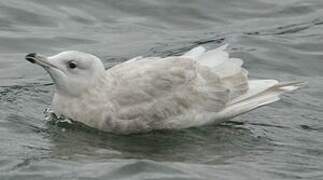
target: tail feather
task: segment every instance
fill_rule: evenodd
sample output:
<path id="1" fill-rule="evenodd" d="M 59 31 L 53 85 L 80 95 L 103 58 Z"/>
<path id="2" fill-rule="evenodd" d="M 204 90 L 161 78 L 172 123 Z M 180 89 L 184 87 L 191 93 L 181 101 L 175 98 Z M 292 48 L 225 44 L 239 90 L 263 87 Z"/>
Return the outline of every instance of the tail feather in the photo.
<path id="1" fill-rule="evenodd" d="M 304 82 L 279 82 L 275 80 L 248 80 L 248 71 L 242 68 L 243 60 L 238 58 L 231 58 L 226 50 L 229 45 L 226 44 L 215 49 L 207 51 L 201 46 L 197 47 L 186 53 L 182 56 L 191 58 L 202 66 L 208 67 L 214 73 L 218 76 L 223 86 L 229 90 L 230 94 L 229 102 L 226 104 L 226 108 L 217 114 L 217 119 L 227 119 L 271 103 L 279 100 L 281 94 L 287 92 L 295 90 L 304 85 Z"/>
<path id="2" fill-rule="evenodd" d="M 226 119 L 227 118 L 231 118 L 241 114 L 271 103 L 279 100 L 282 93 L 293 91 L 301 87 L 306 83 L 302 82 L 282 82 L 278 83 L 277 81 L 273 80 L 254 80 L 249 83 L 251 84 L 250 88 L 246 94 L 233 100 L 221 113 L 222 114 L 222 118 Z M 265 83 L 268 86 L 264 86 Z M 259 87 L 260 84 L 263 87 Z"/>

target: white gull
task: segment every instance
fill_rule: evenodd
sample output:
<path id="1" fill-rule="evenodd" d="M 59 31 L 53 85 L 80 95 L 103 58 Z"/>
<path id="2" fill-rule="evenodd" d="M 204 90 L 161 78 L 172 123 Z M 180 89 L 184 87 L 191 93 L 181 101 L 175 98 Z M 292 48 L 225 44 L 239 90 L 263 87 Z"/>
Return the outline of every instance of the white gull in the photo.
<path id="1" fill-rule="evenodd" d="M 303 85 L 303 82 L 286 82 L 282 83 L 275 80 L 248 80 L 247 71 L 242 67 L 243 61 L 237 58 L 230 58 L 226 50 L 227 44 L 216 49 L 207 51 L 201 46 L 195 48 L 181 56 L 173 56 L 164 58 L 156 57 L 136 57 L 106 70 L 99 58 L 90 54 L 76 51 L 66 51 L 50 57 L 41 56 L 34 53 L 26 55 L 26 59 L 43 67 L 50 75 L 56 85 L 56 89 L 52 104 L 55 114 L 63 116 L 100 130 L 120 134 L 141 133 L 161 129 L 178 129 L 215 123 L 220 123 L 228 119 L 262 106 L 279 100 L 279 95 L 285 92 L 294 90 Z"/>

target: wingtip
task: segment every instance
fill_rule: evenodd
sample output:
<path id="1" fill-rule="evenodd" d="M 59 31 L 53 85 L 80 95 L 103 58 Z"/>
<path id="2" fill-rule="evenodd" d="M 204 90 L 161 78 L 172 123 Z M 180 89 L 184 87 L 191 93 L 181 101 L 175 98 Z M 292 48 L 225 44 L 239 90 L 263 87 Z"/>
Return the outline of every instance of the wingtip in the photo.
<path id="1" fill-rule="evenodd" d="M 292 82 L 282 82 L 278 84 L 279 89 L 286 91 L 293 91 L 300 88 L 304 87 L 306 84 L 306 82 L 302 81 L 294 81 Z"/>
<path id="2" fill-rule="evenodd" d="M 201 46 L 198 46 L 192 49 L 194 49 L 202 51 L 206 51 L 206 48 L 204 46 L 200 45 Z"/>
<path id="3" fill-rule="evenodd" d="M 200 56 L 204 53 L 206 52 L 206 48 L 205 48 L 202 46 L 198 46 L 194 48 L 182 55 L 182 56 L 186 57 L 185 56 L 189 57 L 196 58 Z"/>

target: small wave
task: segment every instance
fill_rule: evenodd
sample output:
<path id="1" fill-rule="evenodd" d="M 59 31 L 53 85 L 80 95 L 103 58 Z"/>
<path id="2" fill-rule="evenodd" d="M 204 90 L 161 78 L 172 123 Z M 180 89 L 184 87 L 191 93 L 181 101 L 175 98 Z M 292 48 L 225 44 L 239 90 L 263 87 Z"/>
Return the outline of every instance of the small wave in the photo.
<path id="1" fill-rule="evenodd" d="M 321 25 L 323 24 L 323 20 L 321 18 L 317 18 L 310 22 L 304 23 L 292 24 L 284 26 L 280 26 L 273 29 L 265 30 L 261 31 L 247 32 L 243 34 L 250 35 L 260 35 L 264 36 L 269 35 L 283 35 L 297 33 L 306 30 L 315 26 Z"/>

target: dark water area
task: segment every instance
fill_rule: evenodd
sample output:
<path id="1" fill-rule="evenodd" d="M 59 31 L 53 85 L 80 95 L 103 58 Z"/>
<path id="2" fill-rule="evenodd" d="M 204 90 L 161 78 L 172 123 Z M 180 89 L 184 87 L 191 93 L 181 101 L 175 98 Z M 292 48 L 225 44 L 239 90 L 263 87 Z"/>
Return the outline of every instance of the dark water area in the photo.
<path id="1" fill-rule="evenodd" d="M 133 1 L 99 0 L 84 1 L 70 0 L 1 0 L 0 5 L 0 180 L 77 179 L 193 179 L 228 179 L 232 180 L 273 179 L 323 179 L 323 0 L 215 0 L 176 0 L 172 1 L 160 0 L 141 0 Z M 283 81 L 298 80 L 307 82 L 306 87 L 294 93 L 284 95 L 280 101 L 238 117 L 225 124 L 174 131 L 164 131 L 138 135 L 118 136 L 75 127 L 63 127 L 47 123 L 43 111 L 50 106 L 54 88 L 50 78 L 41 68 L 32 65 L 23 59 L 27 53 L 36 52 L 46 55 L 52 55 L 64 50 L 78 50 L 95 54 L 102 59 L 107 68 L 136 56 L 162 56 L 182 54 L 187 50 L 201 44 L 209 48 L 216 47 L 224 43 L 230 44 L 229 50 L 232 56 L 243 58 L 251 78 L 271 78 Z"/>

